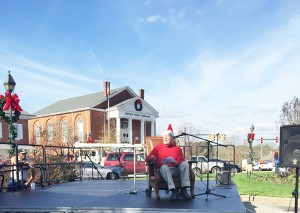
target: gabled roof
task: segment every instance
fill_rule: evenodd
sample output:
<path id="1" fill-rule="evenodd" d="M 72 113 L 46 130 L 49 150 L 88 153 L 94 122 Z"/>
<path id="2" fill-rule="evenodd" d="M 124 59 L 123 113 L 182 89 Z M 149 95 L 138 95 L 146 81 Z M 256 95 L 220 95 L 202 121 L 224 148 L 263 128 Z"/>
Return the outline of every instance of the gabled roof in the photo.
<path id="1" fill-rule="evenodd" d="M 136 99 L 141 99 L 143 104 L 148 107 L 149 111 L 150 110 L 157 115 L 159 114 L 154 108 L 143 99 L 142 99 L 139 97 L 133 97 L 135 98 L 128 99 L 120 103 L 115 105 L 112 108 L 111 106 L 111 110 L 121 108 L 124 106 L 128 105 L 130 103 L 134 103 L 134 101 L 138 100 Z"/>
<path id="2" fill-rule="evenodd" d="M 33 117 L 34 117 L 34 115 L 27 112 L 27 111 L 24 110 L 22 111 L 21 112 L 19 119 L 29 119 Z M 5 110 L 7 111 L 4 111 L 7 116 L 11 115 L 10 114 L 10 111 L 9 110 Z"/>
<path id="3" fill-rule="evenodd" d="M 62 100 L 56 102 L 32 114 L 39 115 L 45 115 L 64 112 L 69 111 L 73 111 L 77 109 L 83 109 L 92 108 L 106 101 L 108 99 L 104 96 L 103 92 L 99 92 L 91 94 L 76 97 Z M 110 97 L 112 97 L 116 95 L 125 90 L 127 90 L 135 97 L 138 95 L 132 91 L 129 87 L 121 87 L 123 88 L 112 89 L 110 92 Z"/>

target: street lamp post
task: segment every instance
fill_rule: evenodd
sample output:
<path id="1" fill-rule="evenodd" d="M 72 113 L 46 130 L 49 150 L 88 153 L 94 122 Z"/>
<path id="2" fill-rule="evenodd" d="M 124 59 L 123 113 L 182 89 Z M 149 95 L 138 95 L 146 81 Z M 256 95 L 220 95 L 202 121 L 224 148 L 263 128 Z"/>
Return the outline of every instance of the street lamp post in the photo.
<path id="1" fill-rule="evenodd" d="M 4 82 L 4 84 L 3 82 L 6 91 L 11 95 L 14 89 L 16 84 L 13 78 L 10 73 L 10 71 L 8 71 L 8 77 Z M 9 113 L 10 111 L 9 128 L 9 143 L 12 143 L 13 141 L 13 139 L 15 131 L 12 120 L 12 106 L 10 102 L 10 106 Z M 12 101 L 12 99 L 9 100 Z"/>
<path id="2" fill-rule="evenodd" d="M 253 123 L 252 124 L 250 127 L 250 133 L 248 133 L 248 137 L 249 149 L 249 163 L 252 163 L 253 161 L 253 148 L 252 146 L 254 138 L 255 133 L 253 133 L 254 129 L 255 129 Z"/>

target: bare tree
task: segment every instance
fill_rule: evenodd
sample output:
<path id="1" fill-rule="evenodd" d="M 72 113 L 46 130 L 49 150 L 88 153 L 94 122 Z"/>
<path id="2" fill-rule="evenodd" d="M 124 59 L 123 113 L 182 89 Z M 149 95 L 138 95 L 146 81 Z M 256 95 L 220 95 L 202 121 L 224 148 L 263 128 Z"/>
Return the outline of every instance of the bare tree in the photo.
<path id="1" fill-rule="evenodd" d="M 34 144 L 44 145 L 61 146 L 74 146 L 74 142 L 78 140 L 78 137 L 73 135 L 74 129 L 70 127 L 67 127 L 66 134 L 64 135 L 61 129 L 58 124 L 55 123 L 51 132 L 48 132 L 48 129 L 44 129 L 39 131 L 39 136 L 37 137 L 36 133 L 32 133 L 31 142 L 29 143 Z M 65 136 L 65 143 L 63 143 L 63 139 Z"/>
<path id="2" fill-rule="evenodd" d="M 110 122 L 110 132 L 106 134 L 101 138 L 99 139 L 100 143 L 116 143 L 117 135 L 116 119 L 111 119 Z"/>
<path id="3" fill-rule="evenodd" d="M 194 123 L 185 122 L 181 124 L 179 128 L 179 132 L 178 132 L 179 134 L 183 132 L 185 133 L 192 134 L 196 134 L 200 132 L 199 128 L 197 128 L 192 124 Z M 183 138 L 185 143 L 186 142 L 195 142 L 200 140 L 191 136 L 185 136 Z"/>
<path id="4" fill-rule="evenodd" d="M 296 124 L 300 124 L 300 100 L 299 98 L 295 96 L 290 102 L 285 102 L 283 106 L 282 107 L 280 117 L 280 121 L 282 125 Z"/>
<path id="5" fill-rule="evenodd" d="M 181 123 L 179 129 L 184 132 L 191 133 L 195 133 L 194 130 L 195 132 L 195 128 L 193 124 L 188 122 L 183 122 L 185 123 Z"/>

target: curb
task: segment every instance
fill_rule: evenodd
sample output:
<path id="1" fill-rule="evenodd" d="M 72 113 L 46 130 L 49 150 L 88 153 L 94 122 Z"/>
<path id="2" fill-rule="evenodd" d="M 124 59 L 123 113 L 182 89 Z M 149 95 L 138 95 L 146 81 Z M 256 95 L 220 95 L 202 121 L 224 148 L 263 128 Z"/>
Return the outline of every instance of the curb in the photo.
<path id="1" fill-rule="evenodd" d="M 243 202 L 260 203 L 270 204 L 281 205 L 289 205 L 291 203 L 293 206 L 295 202 L 295 201 L 294 197 L 288 198 L 270 197 L 261 196 L 245 195 L 240 195 L 240 197 Z M 298 204 L 300 200 L 300 199 L 298 199 Z"/>

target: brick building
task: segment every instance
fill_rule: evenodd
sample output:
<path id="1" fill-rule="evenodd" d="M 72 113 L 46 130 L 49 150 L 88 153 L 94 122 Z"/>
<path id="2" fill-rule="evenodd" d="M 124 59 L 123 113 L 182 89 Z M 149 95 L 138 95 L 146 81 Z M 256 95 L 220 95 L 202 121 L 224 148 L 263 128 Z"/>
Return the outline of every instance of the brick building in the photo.
<path id="1" fill-rule="evenodd" d="M 21 111 L 21 114 L 18 121 L 16 121 L 18 122 L 13 124 L 16 130 L 17 136 L 15 140 L 14 139 L 14 143 L 19 144 L 28 144 L 29 142 L 28 122 L 28 120 L 32 118 L 33 116 L 25 111 Z M 8 142 L 9 140 L 8 123 L 6 122 L 1 118 L 0 119 L 0 142 Z M 6 111 L 6 115 L 9 116 L 9 111 Z"/>
<path id="2" fill-rule="evenodd" d="M 144 100 L 144 90 L 140 89 L 138 95 L 128 87 L 117 88 L 110 91 L 109 102 L 105 95 L 106 93 L 107 84 L 105 81 L 104 86 L 104 91 L 82 96 L 72 98 L 59 101 L 42 109 L 35 113 L 35 117 L 29 120 L 28 129 L 29 127 L 29 139 L 31 144 L 40 144 L 42 134 L 47 136 L 47 144 L 51 144 L 54 137 L 59 137 L 61 144 L 56 145 L 72 145 L 76 142 L 86 143 L 91 136 L 91 142 L 95 143 L 127 143 L 131 144 L 140 143 L 145 143 L 145 136 L 156 136 L 156 120 L 158 113 L 153 107 Z"/>

